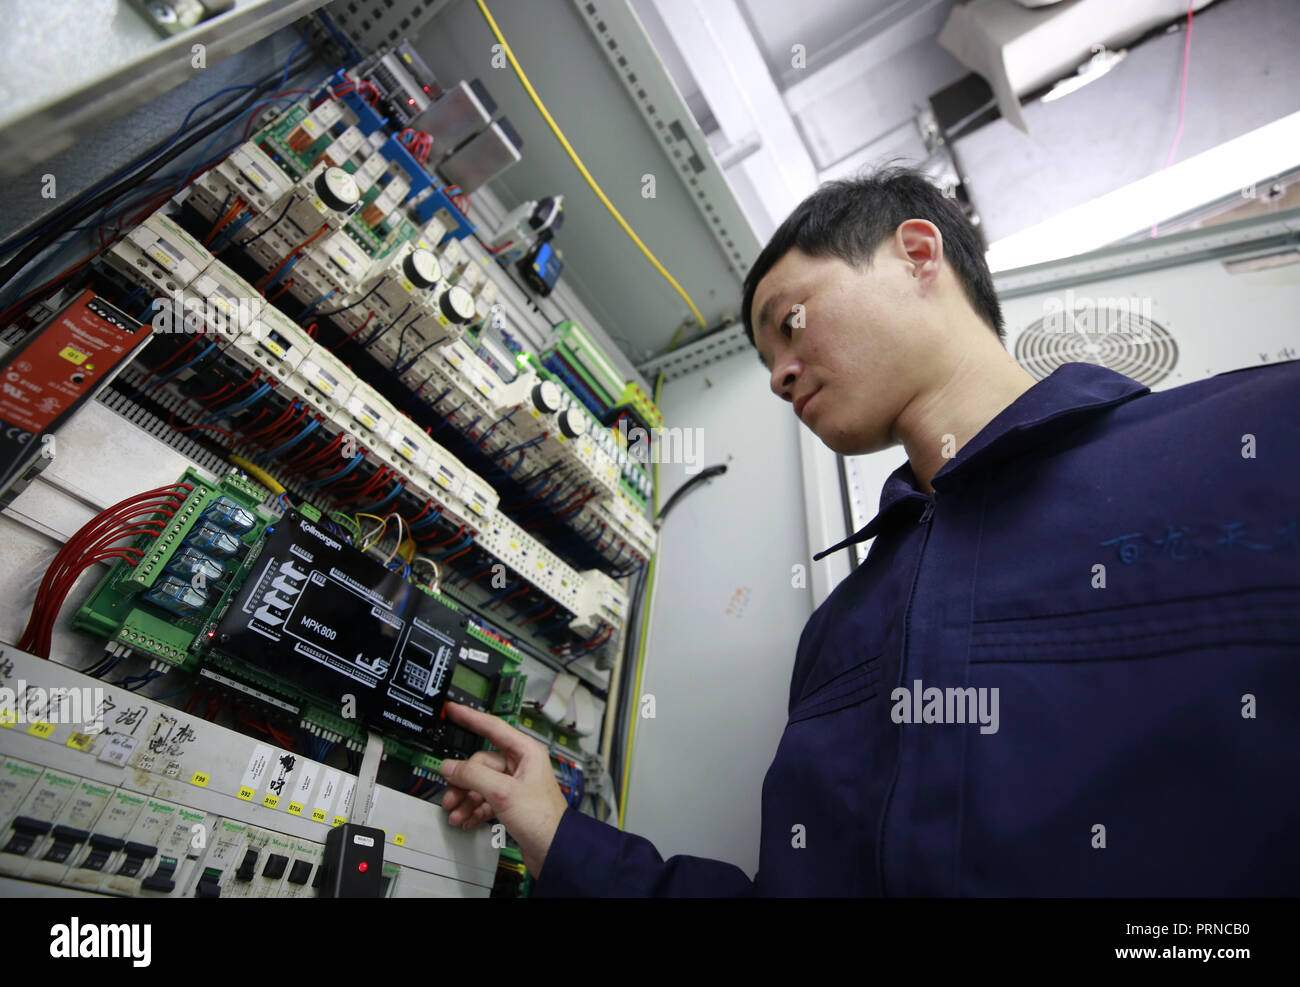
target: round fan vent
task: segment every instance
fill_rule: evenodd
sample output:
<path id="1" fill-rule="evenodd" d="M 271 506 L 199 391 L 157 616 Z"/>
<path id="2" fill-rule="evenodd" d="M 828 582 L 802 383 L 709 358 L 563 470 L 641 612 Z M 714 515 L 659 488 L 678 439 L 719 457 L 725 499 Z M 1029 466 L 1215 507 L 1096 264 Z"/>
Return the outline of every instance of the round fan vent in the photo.
<path id="1" fill-rule="evenodd" d="M 1167 377 L 1176 366 L 1179 354 L 1177 344 L 1167 331 L 1144 314 L 1138 299 L 1076 299 L 1067 291 L 1066 304 L 1032 323 L 1016 338 L 1015 359 L 1038 380 L 1044 379 L 1062 364 L 1073 362 L 1094 363 L 1130 377 L 1151 388 Z"/>

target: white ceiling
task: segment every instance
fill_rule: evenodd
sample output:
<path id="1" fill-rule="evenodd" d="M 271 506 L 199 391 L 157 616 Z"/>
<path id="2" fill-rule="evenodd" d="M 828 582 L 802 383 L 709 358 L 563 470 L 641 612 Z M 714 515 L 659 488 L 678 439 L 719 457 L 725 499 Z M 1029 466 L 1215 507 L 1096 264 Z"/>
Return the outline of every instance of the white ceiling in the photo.
<path id="1" fill-rule="evenodd" d="M 969 72 L 934 41 L 956 0 L 810 0 L 793 6 L 788 0 L 632 0 L 633 8 L 726 173 L 761 239 L 766 237 L 789 209 L 765 207 L 765 203 L 795 203 L 822 181 L 851 172 L 882 157 L 897 156 L 920 162 L 927 154 L 914 120 L 932 95 Z M 783 161 L 772 170 L 784 173 L 784 187 L 777 188 L 763 181 L 764 169 L 742 159 L 755 140 L 751 130 L 768 141 L 757 154 L 770 153 Z M 701 58 L 698 40 L 701 22 L 717 27 L 715 57 Z M 771 147 L 781 136 L 774 123 L 788 123 L 799 147 Z M 762 101 L 764 90 L 774 93 L 775 100 Z M 717 59 L 726 61 L 725 71 L 718 71 Z M 797 51 L 805 65 L 795 65 Z M 729 163 L 730 154 L 743 162 Z"/>

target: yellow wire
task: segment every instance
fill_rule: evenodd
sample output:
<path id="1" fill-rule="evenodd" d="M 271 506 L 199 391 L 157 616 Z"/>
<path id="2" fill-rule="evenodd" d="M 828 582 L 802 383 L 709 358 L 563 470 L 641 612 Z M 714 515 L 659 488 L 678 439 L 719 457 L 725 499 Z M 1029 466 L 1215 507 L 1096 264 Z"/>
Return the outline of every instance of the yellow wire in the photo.
<path id="1" fill-rule="evenodd" d="M 483 0 L 476 0 L 477 4 L 528 94 L 575 165 L 596 195 L 627 234 L 661 275 L 666 279 L 687 304 L 702 328 L 708 324 L 689 295 L 656 258 L 627 223 L 599 186 L 579 157 L 535 91 Z"/>
<path id="2" fill-rule="evenodd" d="M 241 457 L 230 455 L 229 459 L 231 463 L 244 471 L 276 495 L 287 493 L 286 489 L 267 472 Z"/>
<path id="3" fill-rule="evenodd" d="M 633 712 L 625 758 L 619 802 L 618 829 L 624 829 L 630 773 L 630 766 L 639 712 L 640 694 L 644 664 L 646 643 L 657 556 L 657 552 L 651 555 L 646 586 L 646 596 L 644 600 L 633 699 Z M 652 518 L 657 517 L 659 496 L 658 481 L 659 475 L 657 458 L 653 465 L 653 481 Z M 664 378 L 661 372 L 656 379 L 654 402 L 658 408 Z"/>
<path id="4" fill-rule="evenodd" d="M 359 513 L 353 516 L 356 518 L 367 518 L 381 523 L 374 541 L 370 541 L 367 534 L 364 539 L 365 543 L 361 546 L 360 550 L 364 552 L 367 551 L 377 543 L 382 538 L 387 526 L 387 518 L 383 518 L 372 514 L 364 513 Z"/>

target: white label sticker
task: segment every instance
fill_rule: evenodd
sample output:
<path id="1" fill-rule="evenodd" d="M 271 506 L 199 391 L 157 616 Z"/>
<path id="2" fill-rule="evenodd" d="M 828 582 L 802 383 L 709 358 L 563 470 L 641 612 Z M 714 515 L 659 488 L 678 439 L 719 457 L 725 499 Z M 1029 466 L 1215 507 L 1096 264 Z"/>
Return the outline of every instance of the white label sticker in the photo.
<path id="1" fill-rule="evenodd" d="M 335 814 L 351 818 L 353 802 L 357 784 L 357 778 L 350 776 L 345 779 L 343 786 L 343 790 Z"/>
<path id="2" fill-rule="evenodd" d="M 242 786 L 257 791 L 263 778 L 274 761 L 274 753 L 270 747 L 259 743 L 255 748 L 249 762 L 242 780 Z"/>
<path id="3" fill-rule="evenodd" d="M 310 798 L 318 767 L 312 762 L 304 762 L 303 768 L 299 781 L 294 790 L 293 801 L 304 806 L 310 804 Z"/>
<path id="4" fill-rule="evenodd" d="M 338 770 L 327 768 L 325 772 L 317 798 L 313 817 L 318 821 L 328 821 L 333 809 L 340 788 L 341 774 Z"/>
<path id="5" fill-rule="evenodd" d="M 137 744 L 136 738 L 122 734 L 112 734 L 98 756 L 98 760 L 114 764 L 120 767 L 124 766 Z"/>
<path id="6" fill-rule="evenodd" d="M 374 846 L 374 839 L 370 837 L 359 834 L 354 836 L 354 843 L 361 846 L 372 847 Z"/>

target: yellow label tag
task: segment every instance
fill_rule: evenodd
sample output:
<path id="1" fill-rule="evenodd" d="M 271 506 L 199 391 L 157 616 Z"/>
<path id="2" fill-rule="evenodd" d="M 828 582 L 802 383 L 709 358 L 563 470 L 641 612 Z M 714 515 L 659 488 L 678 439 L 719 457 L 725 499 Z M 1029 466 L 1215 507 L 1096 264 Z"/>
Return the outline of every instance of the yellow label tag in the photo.
<path id="1" fill-rule="evenodd" d="M 491 389 L 485 384 L 479 381 L 478 388 L 481 393 L 486 396 L 491 396 Z"/>
<path id="2" fill-rule="evenodd" d="M 363 414 L 359 419 L 365 428 L 373 430 L 376 421 L 371 417 Z"/>
<path id="3" fill-rule="evenodd" d="M 472 510 L 481 515 L 484 513 L 484 509 L 481 504 L 476 501 L 469 503 Z"/>
<path id="4" fill-rule="evenodd" d="M 404 846 L 406 841 L 405 835 L 399 833 L 394 835 L 393 843 L 397 846 Z"/>
<path id="5" fill-rule="evenodd" d="M 303 806 L 299 803 L 295 802 L 291 802 L 286 809 L 288 813 L 296 816 L 300 816 L 303 810 Z"/>
<path id="6" fill-rule="evenodd" d="M 401 445 L 396 449 L 402 457 L 409 461 L 413 461 L 413 453 L 405 445 Z"/>
<path id="7" fill-rule="evenodd" d="M 326 381 L 322 379 L 318 379 L 313 383 L 318 389 L 327 395 L 332 394 L 332 386 Z"/>
<path id="8" fill-rule="evenodd" d="M 326 820 L 326 814 L 322 809 L 317 809 L 312 812 L 311 816 L 312 820 L 323 824 Z"/>
<path id="9" fill-rule="evenodd" d="M 565 436 L 561 434 L 556 436 L 557 440 L 561 443 L 565 443 L 567 441 Z"/>
<path id="10" fill-rule="evenodd" d="M 457 355 L 453 352 L 448 354 L 447 357 L 448 362 L 454 367 L 459 368 L 461 361 Z M 446 321 L 440 316 L 439 318 L 443 325 L 446 326 Z"/>
<path id="11" fill-rule="evenodd" d="M 518 544 L 513 538 L 510 542 L 511 549 L 514 551 L 519 551 L 519 546 Z"/>
<path id="12" fill-rule="evenodd" d="M 263 803 L 264 806 L 273 809 L 277 807 L 279 798 L 276 796 L 269 793 L 264 796 Z"/>
<path id="13" fill-rule="evenodd" d="M 268 339 L 263 342 L 264 347 L 277 357 L 283 358 L 285 351 L 278 343 Z"/>
<path id="14" fill-rule="evenodd" d="M 81 751 L 87 751 L 93 742 L 94 736 L 74 731 L 70 736 L 66 742 L 66 746 Z"/>
<path id="15" fill-rule="evenodd" d="M 545 563 L 539 560 L 536 564 L 539 571 L 545 571 Z"/>
<path id="16" fill-rule="evenodd" d="M 449 324 L 449 320 L 442 314 L 438 314 L 435 319 L 442 327 L 446 328 Z M 457 360 L 453 365 L 459 366 L 459 361 Z"/>
<path id="17" fill-rule="evenodd" d="M 48 738 L 54 729 L 53 724 L 38 721 L 31 724 L 27 731 L 28 734 L 42 739 Z"/>
<path id="18" fill-rule="evenodd" d="M 407 278 L 403 277 L 399 282 L 402 288 L 408 293 L 412 293 L 416 290 L 414 284 Z"/>
<path id="19" fill-rule="evenodd" d="M 174 266 L 175 262 L 171 256 L 161 249 L 156 248 L 149 252 L 150 256 L 166 269 L 171 270 Z"/>
<path id="20" fill-rule="evenodd" d="M 320 198 L 315 198 L 312 202 L 312 204 L 317 211 L 323 214 L 327 211 L 327 208 Z"/>
<path id="21" fill-rule="evenodd" d="M 531 410 L 532 416 L 538 420 L 541 416 L 541 412 L 535 408 Z"/>
<path id="22" fill-rule="evenodd" d="M 15 710 L 0 708 L 0 726 L 11 727 L 15 725 L 17 721 L 17 715 Z"/>
<path id="23" fill-rule="evenodd" d="M 87 359 L 87 354 L 81 352 L 70 346 L 66 346 L 60 351 L 59 356 L 75 365 L 79 365 Z"/>
<path id="24" fill-rule="evenodd" d="M 440 475 L 435 478 L 435 482 L 439 485 L 445 489 L 449 489 L 451 483 L 444 477 Z"/>
<path id="25" fill-rule="evenodd" d="M 206 787 L 210 781 L 210 777 L 206 772 L 197 771 L 192 775 L 191 784 L 200 787 Z"/>
<path id="26" fill-rule="evenodd" d="M 260 189 L 265 187 L 265 180 L 259 172 L 255 169 L 250 169 L 241 172 L 247 179 Z"/>
<path id="27" fill-rule="evenodd" d="M 315 136 L 319 131 L 319 126 L 310 117 L 302 119 L 300 126 L 303 130 L 311 136 Z"/>
<path id="28" fill-rule="evenodd" d="M 346 816 L 336 815 L 333 820 L 332 826 L 336 826 L 341 825 L 347 822 Z"/>
<path id="29" fill-rule="evenodd" d="M 237 793 L 238 798 L 245 801 L 251 801 L 255 793 L 253 789 L 246 786 L 241 786 Z"/>

